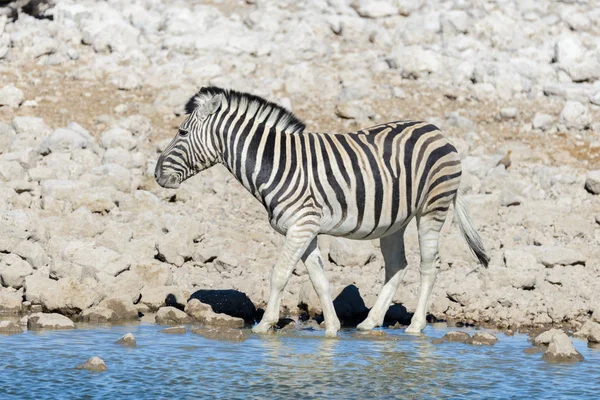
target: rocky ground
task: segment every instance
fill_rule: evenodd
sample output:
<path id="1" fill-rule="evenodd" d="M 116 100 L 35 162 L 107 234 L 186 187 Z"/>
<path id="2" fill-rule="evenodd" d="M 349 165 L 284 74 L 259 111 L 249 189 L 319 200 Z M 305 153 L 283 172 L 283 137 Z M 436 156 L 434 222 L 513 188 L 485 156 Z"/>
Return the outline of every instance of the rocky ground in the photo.
<path id="1" fill-rule="evenodd" d="M 201 85 L 218 85 L 258 94 L 288 107 L 314 131 L 346 131 L 396 119 L 425 119 L 444 128 L 461 153 L 464 167 L 463 186 L 472 215 L 492 258 L 489 269 L 478 268 L 452 220 L 443 229 L 440 270 L 429 310 L 434 318 L 503 327 L 567 324 L 578 327 L 590 318 L 600 322 L 600 29 L 600 8 L 587 1 L 373 1 L 315 0 L 306 2 L 257 0 L 204 2 L 151 0 L 59 1 L 36 17 L 0 11 L 0 313 L 57 312 L 75 319 L 98 321 L 126 319 L 173 305 L 162 317 L 169 319 L 185 306 L 191 294 L 200 299 L 213 293 L 228 299 L 239 290 L 253 302 L 238 316 L 247 320 L 267 299 L 270 271 L 283 240 L 269 226 L 261 206 L 221 167 L 215 167 L 184 183 L 178 191 L 163 190 L 152 181 L 155 161 L 182 119 L 183 104 Z M 383 284 L 383 266 L 377 243 L 321 238 L 339 315 L 347 323 L 362 318 Z M 388 317 L 403 322 L 416 305 L 419 284 L 417 237 L 413 226 L 406 234 L 409 270 Z M 303 266 L 298 266 L 282 300 L 289 315 L 319 312 L 319 303 Z M 509 153 L 510 163 L 498 164 Z"/>

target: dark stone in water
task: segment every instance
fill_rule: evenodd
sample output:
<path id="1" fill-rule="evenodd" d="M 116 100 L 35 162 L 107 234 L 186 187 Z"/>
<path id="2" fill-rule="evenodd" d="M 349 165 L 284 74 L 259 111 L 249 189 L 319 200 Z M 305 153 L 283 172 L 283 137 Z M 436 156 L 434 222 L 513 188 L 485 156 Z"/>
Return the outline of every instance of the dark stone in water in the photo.
<path id="1" fill-rule="evenodd" d="M 473 335 L 473 336 L 470 341 L 471 344 L 476 345 L 491 345 L 495 344 L 498 340 L 495 336 L 489 333 L 485 332 L 478 332 Z"/>
<path id="2" fill-rule="evenodd" d="M 186 330 L 184 326 L 177 326 L 175 327 L 170 327 L 159 331 L 160 333 L 171 334 L 185 334 L 186 332 Z"/>
<path id="3" fill-rule="evenodd" d="M 444 340 L 440 338 L 435 338 L 437 339 L 433 339 L 431 343 L 434 344 L 440 344 L 444 343 Z"/>
<path id="4" fill-rule="evenodd" d="M 196 328 L 192 329 L 192 333 L 196 334 L 208 339 L 219 340 L 231 341 L 238 342 L 242 342 L 248 339 L 248 334 L 244 331 L 240 329 L 222 328 Z"/>
<path id="5" fill-rule="evenodd" d="M 85 369 L 91 371 L 98 372 L 102 372 L 107 370 L 107 367 L 105 363 L 100 357 L 94 356 L 86 361 L 85 363 L 80 365 L 75 368 L 80 369 Z"/>
<path id="6" fill-rule="evenodd" d="M 369 310 L 366 306 L 358 288 L 354 285 L 349 285 L 342 290 L 338 296 L 334 299 L 333 304 L 337 315 L 343 325 L 355 326 L 366 318 Z"/>
<path id="7" fill-rule="evenodd" d="M 540 353 L 544 351 L 542 348 L 538 347 L 531 347 L 523 350 L 523 353 L 526 354 L 535 354 Z"/>
<path id="8" fill-rule="evenodd" d="M 0 334 L 14 334 L 23 333 L 23 329 L 17 324 L 11 321 L 0 321 Z"/>

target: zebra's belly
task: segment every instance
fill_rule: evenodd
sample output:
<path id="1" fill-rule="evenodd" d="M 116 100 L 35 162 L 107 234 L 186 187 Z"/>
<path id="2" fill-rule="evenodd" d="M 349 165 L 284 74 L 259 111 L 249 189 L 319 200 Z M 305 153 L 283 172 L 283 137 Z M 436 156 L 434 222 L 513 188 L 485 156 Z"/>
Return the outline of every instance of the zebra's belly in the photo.
<path id="1" fill-rule="evenodd" d="M 359 223 L 357 216 L 347 216 L 345 220 L 341 221 L 328 218 L 328 216 L 323 217 L 320 233 L 335 236 L 361 240 L 375 239 L 393 234 L 407 225 L 414 215 L 398 214 L 394 220 L 389 216 L 383 216 L 377 221 L 373 218 L 365 218 Z"/>

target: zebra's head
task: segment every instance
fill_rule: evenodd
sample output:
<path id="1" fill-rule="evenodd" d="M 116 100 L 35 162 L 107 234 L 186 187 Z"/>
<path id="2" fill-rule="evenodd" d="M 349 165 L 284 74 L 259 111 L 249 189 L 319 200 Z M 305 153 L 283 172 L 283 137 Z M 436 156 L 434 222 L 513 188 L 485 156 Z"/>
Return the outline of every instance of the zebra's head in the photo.
<path id="1" fill-rule="evenodd" d="M 226 102 L 225 96 L 221 93 L 214 93 L 203 89 L 189 100 L 186 107 L 187 118 L 180 126 L 176 135 L 168 146 L 159 157 L 155 170 L 156 183 L 165 188 L 177 189 L 182 182 L 217 163 L 219 154 L 215 146 L 212 119 L 215 114 Z"/>

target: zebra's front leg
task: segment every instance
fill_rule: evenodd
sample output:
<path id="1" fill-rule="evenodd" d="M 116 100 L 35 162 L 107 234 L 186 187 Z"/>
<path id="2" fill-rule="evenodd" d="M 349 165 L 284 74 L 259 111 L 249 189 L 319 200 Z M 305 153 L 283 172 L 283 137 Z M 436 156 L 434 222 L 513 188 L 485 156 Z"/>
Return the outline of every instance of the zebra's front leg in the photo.
<path id="1" fill-rule="evenodd" d="M 407 261 L 405 256 L 404 237 L 404 228 L 399 231 L 386 237 L 380 239 L 381 250 L 384 258 L 385 266 L 385 283 L 379 295 L 375 304 L 370 311 L 366 319 L 356 327 L 360 330 L 369 330 L 382 325 L 393 298 L 406 272 Z"/>
<path id="2" fill-rule="evenodd" d="M 319 298 L 323 312 L 326 328 L 326 337 L 335 337 L 341 326 L 340 322 L 335 311 L 331 295 L 329 282 L 324 272 L 324 267 L 322 258 L 318 246 L 316 237 L 315 237 L 302 257 L 307 269 L 314 288 Z"/>
<path id="3" fill-rule="evenodd" d="M 271 279 L 271 289 L 269 298 L 265 312 L 259 324 L 251 330 L 255 333 L 266 333 L 278 322 L 279 316 L 281 297 L 283 291 L 295 267 L 313 239 L 316 237 L 316 225 L 298 223 L 287 230 L 285 243 L 278 261 L 272 270 Z"/>

